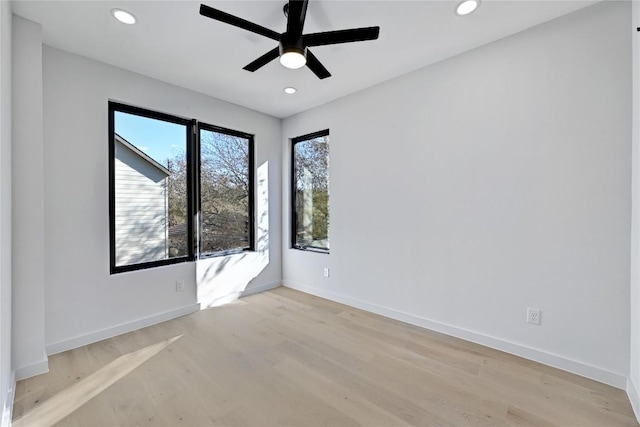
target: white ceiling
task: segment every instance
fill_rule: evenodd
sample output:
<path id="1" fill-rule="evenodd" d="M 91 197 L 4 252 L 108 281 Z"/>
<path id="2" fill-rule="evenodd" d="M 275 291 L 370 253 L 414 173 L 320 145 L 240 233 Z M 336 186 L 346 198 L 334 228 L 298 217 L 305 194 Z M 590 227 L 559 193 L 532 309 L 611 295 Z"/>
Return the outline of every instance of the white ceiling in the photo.
<path id="1" fill-rule="evenodd" d="M 288 70 L 276 60 L 254 73 L 243 70 L 244 66 L 278 45 L 273 40 L 203 17 L 199 13 L 200 2 L 187 0 L 171 1 L 138 0 L 134 1 L 37 1 L 13 0 L 13 13 L 41 24 L 45 44 L 143 74 L 277 117 L 283 118 L 496 40 L 589 5 L 596 1 L 514 0 L 508 1 L 484 0 L 476 12 L 463 18 L 453 12 L 458 1 L 310 0 L 304 33 L 308 33 L 378 25 L 381 29 L 379 40 L 312 48 L 314 53 L 333 75 L 321 81 L 309 69 Z M 286 19 L 282 11 L 284 0 L 238 1 L 209 1 L 205 4 L 279 32 L 285 31 Z M 116 7 L 128 10 L 139 19 L 136 25 L 128 26 L 115 21 L 109 11 Z M 282 89 L 292 85 L 299 90 L 295 95 L 285 95 Z"/>

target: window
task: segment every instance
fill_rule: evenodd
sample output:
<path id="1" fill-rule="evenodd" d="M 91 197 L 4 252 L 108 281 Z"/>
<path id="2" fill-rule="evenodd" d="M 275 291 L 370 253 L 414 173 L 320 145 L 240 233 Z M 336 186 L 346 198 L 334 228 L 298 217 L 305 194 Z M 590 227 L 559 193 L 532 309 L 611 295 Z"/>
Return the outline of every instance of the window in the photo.
<path id="1" fill-rule="evenodd" d="M 188 178 L 192 173 L 189 158 L 192 154 L 192 121 L 115 103 L 110 103 L 110 194 L 111 272 L 125 271 L 186 261 L 194 258 L 193 242 L 191 226 L 193 214 L 191 194 L 192 183 Z"/>
<path id="2" fill-rule="evenodd" d="M 200 253 L 208 255 L 214 253 L 253 249 L 252 237 L 253 233 L 253 136 L 204 124 L 200 125 Z"/>
<path id="3" fill-rule="evenodd" d="M 112 274 L 193 260 L 197 257 L 212 256 L 253 249 L 253 136 L 204 124 L 199 124 L 194 120 L 182 118 L 116 103 L 109 102 L 110 203 L 110 265 Z"/>
<path id="4" fill-rule="evenodd" d="M 292 248 L 311 250 L 329 253 L 329 129 L 292 139 Z"/>

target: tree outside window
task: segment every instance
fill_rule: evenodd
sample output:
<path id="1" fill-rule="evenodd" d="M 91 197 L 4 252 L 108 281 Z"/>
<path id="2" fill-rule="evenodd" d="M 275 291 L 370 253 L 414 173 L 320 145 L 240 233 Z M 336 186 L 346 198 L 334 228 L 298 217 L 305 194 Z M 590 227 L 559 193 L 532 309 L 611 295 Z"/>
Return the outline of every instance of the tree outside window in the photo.
<path id="1" fill-rule="evenodd" d="M 292 246 L 298 249 L 306 249 L 329 252 L 329 130 L 319 132 L 292 139 L 292 182 L 293 215 Z"/>

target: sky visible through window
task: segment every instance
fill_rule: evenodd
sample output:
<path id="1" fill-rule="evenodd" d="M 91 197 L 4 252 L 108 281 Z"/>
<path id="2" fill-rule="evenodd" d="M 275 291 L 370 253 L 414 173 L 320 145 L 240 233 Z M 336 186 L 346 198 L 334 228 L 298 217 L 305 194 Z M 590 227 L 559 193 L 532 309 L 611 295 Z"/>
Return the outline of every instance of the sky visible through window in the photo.
<path id="1" fill-rule="evenodd" d="M 123 138 L 162 165 L 167 166 L 167 160 L 173 158 L 178 154 L 184 154 L 185 126 L 183 125 L 157 120 L 116 111 L 115 114 L 115 132 Z"/>

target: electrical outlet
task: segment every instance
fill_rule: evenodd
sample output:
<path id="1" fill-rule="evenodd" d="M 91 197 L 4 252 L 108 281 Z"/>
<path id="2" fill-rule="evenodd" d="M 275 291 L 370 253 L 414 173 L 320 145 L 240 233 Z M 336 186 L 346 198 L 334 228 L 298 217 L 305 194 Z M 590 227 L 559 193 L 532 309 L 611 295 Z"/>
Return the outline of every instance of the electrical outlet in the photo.
<path id="1" fill-rule="evenodd" d="M 329 268 L 327 267 L 325 267 L 323 273 L 324 277 L 329 277 Z"/>
<path id="2" fill-rule="evenodd" d="M 528 309 L 527 307 L 527 322 L 532 324 L 539 325 L 540 325 L 541 311 L 538 309 L 529 307 Z"/>
<path id="3" fill-rule="evenodd" d="M 184 291 L 184 280 L 177 280 L 176 283 L 176 292 L 180 292 Z"/>

